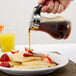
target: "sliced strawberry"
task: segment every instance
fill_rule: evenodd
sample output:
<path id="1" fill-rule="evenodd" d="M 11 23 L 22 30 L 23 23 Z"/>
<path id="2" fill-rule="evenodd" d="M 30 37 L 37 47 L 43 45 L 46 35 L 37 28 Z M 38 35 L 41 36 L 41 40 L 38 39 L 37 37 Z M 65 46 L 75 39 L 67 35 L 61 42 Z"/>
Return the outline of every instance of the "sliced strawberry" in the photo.
<path id="1" fill-rule="evenodd" d="M 1 33 L 4 27 L 4 25 L 0 25 L 0 31 Z"/>
<path id="2" fill-rule="evenodd" d="M 0 61 L 10 61 L 10 59 L 8 55 L 7 54 L 3 54 L 0 59 Z"/>
<path id="3" fill-rule="evenodd" d="M 16 51 L 12 50 L 11 53 L 14 54 L 19 52 L 19 50 Z"/>
<path id="4" fill-rule="evenodd" d="M 25 48 L 25 51 L 33 51 L 33 49 L 30 49 L 30 50 L 27 48 Z"/>
<path id="5" fill-rule="evenodd" d="M 31 49 L 31 51 L 34 51 L 34 49 Z"/>
<path id="6" fill-rule="evenodd" d="M 32 54 L 28 53 L 24 53 L 23 56 L 26 57 L 32 56 Z"/>
<path id="7" fill-rule="evenodd" d="M 7 62 L 1 62 L 0 66 L 6 67 L 10 68 L 10 64 Z"/>
<path id="8" fill-rule="evenodd" d="M 43 58 L 42 57 L 42 61 L 43 61 L 47 62 L 52 63 L 52 60 L 47 56 Z"/>
<path id="9" fill-rule="evenodd" d="M 25 51 L 28 51 L 27 47 L 26 49 L 25 47 Z"/>

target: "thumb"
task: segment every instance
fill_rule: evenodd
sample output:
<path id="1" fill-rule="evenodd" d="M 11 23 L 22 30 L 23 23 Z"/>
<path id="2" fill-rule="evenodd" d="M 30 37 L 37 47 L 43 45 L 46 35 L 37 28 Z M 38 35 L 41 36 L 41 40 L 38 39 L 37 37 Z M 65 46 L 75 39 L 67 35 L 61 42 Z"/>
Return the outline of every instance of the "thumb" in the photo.
<path id="1" fill-rule="evenodd" d="M 59 0 L 59 1 L 65 8 L 68 7 L 68 6 L 72 0 Z"/>

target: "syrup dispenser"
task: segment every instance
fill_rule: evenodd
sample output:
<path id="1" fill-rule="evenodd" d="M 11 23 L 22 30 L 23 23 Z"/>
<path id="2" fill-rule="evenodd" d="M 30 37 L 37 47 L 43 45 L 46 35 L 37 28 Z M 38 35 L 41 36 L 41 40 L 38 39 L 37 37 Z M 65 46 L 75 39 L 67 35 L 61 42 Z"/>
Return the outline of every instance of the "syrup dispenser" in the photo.
<path id="1" fill-rule="evenodd" d="M 58 39 L 67 39 L 70 33 L 71 29 L 71 25 L 70 21 L 66 20 L 62 17 L 58 16 L 53 18 L 49 18 L 43 17 L 41 15 L 41 8 L 44 6 L 41 4 L 35 7 L 34 8 L 32 16 L 30 23 L 30 27 L 29 30 L 42 31 L 47 33 L 53 37 L 53 38 Z"/>

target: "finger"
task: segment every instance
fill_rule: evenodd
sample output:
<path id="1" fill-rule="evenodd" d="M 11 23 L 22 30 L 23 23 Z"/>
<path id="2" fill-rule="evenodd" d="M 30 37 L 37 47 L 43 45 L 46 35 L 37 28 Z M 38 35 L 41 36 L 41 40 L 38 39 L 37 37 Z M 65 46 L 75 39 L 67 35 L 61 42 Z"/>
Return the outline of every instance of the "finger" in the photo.
<path id="1" fill-rule="evenodd" d="M 47 12 L 48 10 L 48 6 L 44 6 L 42 9 L 42 12 Z"/>
<path id="2" fill-rule="evenodd" d="M 62 4 L 61 7 L 61 12 L 59 13 L 62 13 L 65 9 L 65 8 Z"/>
<path id="3" fill-rule="evenodd" d="M 51 11 L 52 11 L 54 7 L 54 3 L 53 0 L 51 0 L 48 5 L 48 9 L 47 13 L 51 13 Z"/>
<path id="4" fill-rule="evenodd" d="M 57 13 L 57 11 L 59 7 L 59 3 L 60 2 L 56 1 L 54 7 L 52 11 L 52 13 L 55 13 L 53 14 Z"/>
<path id="5" fill-rule="evenodd" d="M 58 9 L 57 12 L 58 13 L 60 13 L 64 11 L 64 6 L 61 4 L 60 4 Z"/>
<path id="6" fill-rule="evenodd" d="M 40 4 L 46 1 L 44 0 L 39 0 L 38 4 Z"/>
<path id="7" fill-rule="evenodd" d="M 63 6 L 64 4 L 64 6 L 66 9 L 72 0 L 59 0 L 59 1 Z"/>

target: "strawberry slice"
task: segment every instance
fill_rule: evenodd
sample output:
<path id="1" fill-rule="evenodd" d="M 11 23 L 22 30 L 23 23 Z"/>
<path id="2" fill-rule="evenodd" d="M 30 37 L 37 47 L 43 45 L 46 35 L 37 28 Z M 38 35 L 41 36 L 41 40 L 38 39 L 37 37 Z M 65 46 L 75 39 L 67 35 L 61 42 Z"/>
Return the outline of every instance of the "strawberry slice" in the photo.
<path id="1" fill-rule="evenodd" d="M 24 53 L 23 56 L 26 57 L 32 56 L 32 54 L 28 53 Z"/>
<path id="2" fill-rule="evenodd" d="M 0 25 L 0 31 L 1 33 L 4 27 L 4 25 Z"/>
<path id="3" fill-rule="evenodd" d="M 3 54 L 0 59 L 0 61 L 10 61 L 10 59 L 8 55 L 7 54 Z"/>
<path id="4" fill-rule="evenodd" d="M 28 51 L 27 47 L 26 49 L 25 47 L 25 51 Z"/>
<path id="5" fill-rule="evenodd" d="M 47 56 L 43 58 L 42 57 L 42 61 L 43 61 L 47 62 L 52 63 L 52 60 Z"/>
<path id="6" fill-rule="evenodd" d="M 25 48 L 25 51 L 29 51 L 29 49 L 27 48 Z M 33 51 L 33 49 L 30 49 L 30 51 Z"/>
<path id="7" fill-rule="evenodd" d="M 7 62 L 1 62 L 0 66 L 1 66 L 5 67 L 10 68 L 10 64 Z"/>
<path id="8" fill-rule="evenodd" d="M 19 50 L 16 51 L 12 50 L 11 53 L 14 54 L 19 52 Z"/>
<path id="9" fill-rule="evenodd" d="M 31 49 L 31 51 L 34 51 L 34 49 Z"/>

